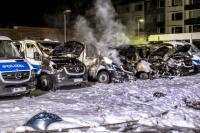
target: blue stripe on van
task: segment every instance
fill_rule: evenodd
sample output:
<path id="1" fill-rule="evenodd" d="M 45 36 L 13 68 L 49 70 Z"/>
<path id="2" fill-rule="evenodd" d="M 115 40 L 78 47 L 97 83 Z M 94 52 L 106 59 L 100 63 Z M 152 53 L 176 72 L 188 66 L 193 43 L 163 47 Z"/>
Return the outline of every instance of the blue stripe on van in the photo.
<path id="1" fill-rule="evenodd" d="M 36 74 L 38 74 L 41 69 L 41 65 L 30 64 L 33 66 L 33 67 Z"/>
<path id="2" fill-rule="evenodd" d="M 19 62 L 1 62 L 0 65 L 0 70 L 1 72 L 12 71 L 18 71 L 18 70 L 22 71 L 26 71 L 30 70 L 30 68 L 27 62 L 21 61 Z"/>

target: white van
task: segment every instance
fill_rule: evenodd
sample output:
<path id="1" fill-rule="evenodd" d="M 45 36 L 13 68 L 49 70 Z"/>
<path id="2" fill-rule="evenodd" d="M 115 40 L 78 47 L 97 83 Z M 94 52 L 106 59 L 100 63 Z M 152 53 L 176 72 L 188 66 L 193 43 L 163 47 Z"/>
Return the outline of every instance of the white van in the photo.
<path id="1" fill-rule="evenodd" d="M 33 68 L 19 53 L 17 49 L 13 43 L 10 38 L 4 36 L 0 36 L 0 96 L 8 96 L 24 94 L 29 93 L 36 88 L 36 84 L 35 73 Z"/>

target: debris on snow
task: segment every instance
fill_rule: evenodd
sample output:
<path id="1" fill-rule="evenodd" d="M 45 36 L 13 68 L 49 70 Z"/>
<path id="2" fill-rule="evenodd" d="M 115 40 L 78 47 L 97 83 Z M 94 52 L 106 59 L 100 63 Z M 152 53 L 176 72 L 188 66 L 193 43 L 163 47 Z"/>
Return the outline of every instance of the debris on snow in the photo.
<path id="1" fill-rule="evenodd" d="M 161 92 L 155 92 L 153 95 L 153 96 L 158 98 L 166 96 L 167 95 Z"/>

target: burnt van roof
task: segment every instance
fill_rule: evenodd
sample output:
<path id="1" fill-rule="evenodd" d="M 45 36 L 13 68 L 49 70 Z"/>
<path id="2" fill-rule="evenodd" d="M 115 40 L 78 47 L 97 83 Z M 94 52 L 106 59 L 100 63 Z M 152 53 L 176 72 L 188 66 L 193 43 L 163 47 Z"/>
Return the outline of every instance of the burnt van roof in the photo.
<path id="1" fill-rule="evenodd" d="M 0 36 L 0 41 L 4 41 L 2 40 L 6 41 L 10 41 L 12 40 L 8 37 L 4 36 Z"/>

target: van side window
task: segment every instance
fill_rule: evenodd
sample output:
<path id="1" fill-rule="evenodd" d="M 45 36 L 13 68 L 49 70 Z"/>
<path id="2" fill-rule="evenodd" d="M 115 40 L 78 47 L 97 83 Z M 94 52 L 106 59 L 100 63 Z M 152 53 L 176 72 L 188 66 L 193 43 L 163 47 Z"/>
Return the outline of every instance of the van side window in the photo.
<path id="1" fill-rule="evenodd" d="M 29 58 L 34 59 L 34 53 L 37 52 L 37 51 L 36 47 L 32 44 L 27 43 L 26 46 L 26 57 Z"/>

